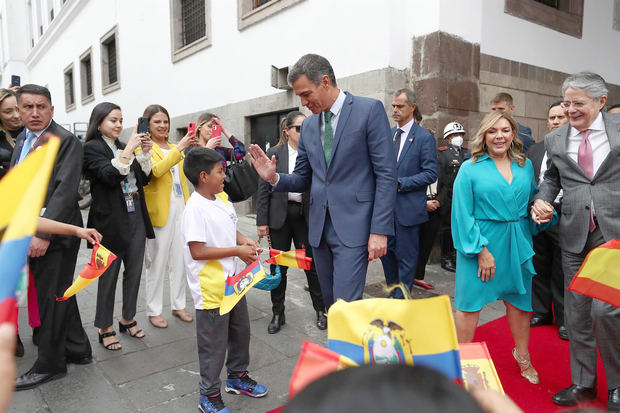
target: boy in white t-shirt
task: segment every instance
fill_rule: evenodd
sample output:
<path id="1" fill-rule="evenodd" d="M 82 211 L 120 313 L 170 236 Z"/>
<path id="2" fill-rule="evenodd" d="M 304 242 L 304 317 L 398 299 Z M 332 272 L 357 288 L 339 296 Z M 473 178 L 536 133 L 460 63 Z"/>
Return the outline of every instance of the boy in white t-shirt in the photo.
<path id="1" fill-rule="evenodd" d="M 198 351 L 201 378 L 199 408 L 203 413 L 229 412 L 222 401 L 220 375 L 228 348 L 226 363 L 228 376 L 225 388 L 227 392 L 262 398 L 267 392 L 267 388 L 248 377 L 250 327 L 246 299 L 242 298 L 228 314 L 220 315 L 219 309 L 224 293 L 226 278 L 236 274 L 241 268 L 238 258 L 247 264 L 255 261 L 260 250 L 258 243 L 236 231 L 237 216 L 234 207 L 223 190 L 225 174 L 222 168 L 222 158 L 217 152 L 206 148 L 194 148 L 186 156 L 183 168 L 185 175 L 195 187 L 195 191 L 188 200 L 182 218 L 182 227 L 184 258 L 189 285 L 195 305 Z"/>

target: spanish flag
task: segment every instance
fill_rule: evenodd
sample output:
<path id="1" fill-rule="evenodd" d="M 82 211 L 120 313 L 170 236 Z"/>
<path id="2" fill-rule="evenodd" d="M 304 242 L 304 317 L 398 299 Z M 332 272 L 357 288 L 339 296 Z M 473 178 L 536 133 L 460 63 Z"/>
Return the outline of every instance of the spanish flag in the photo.
<path id="1" fill-rule="evenodd" d="M 304 388 L 314 381 L 328 374 L 345 368 L 357 366 L 358 364 L 348 358 L 312 342 L 304 341 L 302 347 L 298 360 L 290 381 L 289 388 L 289 398 L 292 398 Z"/>
<path id="2" fill-rule="evenodd" d="M 430 298 L 411 300 L 399 300 L 383 298 L 368 299 L 351 302 L 338 301 L 330 307 L 328 314 L 328 348 L 349 358 L 358 363 L 386 363 L 420 364 L 440 371 L 450 379 L 460 381 L 462 377 L 458 343 L 449 297 L 444 295 Z"/>
<path id="3" fill-rule="evenodd" d="M 620 242 L 616 239 L 612 239 L 589 252 L 584 261 L 580 269 L 573 279 L 568 288 L 569 290 L 604 301 L 616 307 L 620 307 Z"/>
<path id="4" fill-rule="evenodd" d="M 60 143 L 58 137 L 51 137 L 48 142 L 29 154 L 21 163 L 9 171 L 0 181 L 0 197 L 2 201 L 0 213 L 0 324 L 9 321 L 16 324 L 17 311 L 16 304 L 16 293 L 22 274 L 27 274 L 27 271 L 21 271 L 26 267 L 28 250 L 32 236 L 36 232 L 37 221 L 44 203 L 48 185 Z"/>
<path id="5" fill-rule="evenodd" d="M 220 307 L 220 315 L 227 314 L 250 289 L 258 282 L 266 277 L 266 275 L 262 267 L 260 259 L 258 259 L 249 265 L 241 272 L 233 276 L 227 277 L 223 296 Z"/>
<path id="6" fill-rule="evenodd" d="M 90 262 L 86 265 L 70 287 L 64 292 L 63 297 L 56 298 L 57 301 L 65 301 L 87 286 L 104 273 L 114 260 L 117 258 L 115 254 L 108 250 L 100 244 L 94 244 Z"/>
<path id="7" fill-rule="evenodd" d="M 270 258 L 266 260 L 266 264 L 267 263 L 285 266 L 295 268 L 299 268 L 305 270 L 309 270 L 312 262 L 312 258 L 306 256 L 305 249 L 300 249 L 288 251 L 282 251 L 274 249 L 270 249 Z"/>

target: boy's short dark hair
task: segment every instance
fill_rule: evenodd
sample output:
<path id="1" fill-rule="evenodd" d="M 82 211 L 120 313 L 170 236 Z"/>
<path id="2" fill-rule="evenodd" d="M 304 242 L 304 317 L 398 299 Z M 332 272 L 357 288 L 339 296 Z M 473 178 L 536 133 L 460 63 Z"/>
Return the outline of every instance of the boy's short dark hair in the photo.
<path id="1" fill-rule="evenodd" d="M 189 181 L 196 187 L 198 184 L 200 172 L 204 171 L 210 173 L 215 165 L 223 160 L 222 156 L 217 152 L 208 148 L 199 147 L 191 149 L 185 157 L 183 168 L 183 171 Z"/>

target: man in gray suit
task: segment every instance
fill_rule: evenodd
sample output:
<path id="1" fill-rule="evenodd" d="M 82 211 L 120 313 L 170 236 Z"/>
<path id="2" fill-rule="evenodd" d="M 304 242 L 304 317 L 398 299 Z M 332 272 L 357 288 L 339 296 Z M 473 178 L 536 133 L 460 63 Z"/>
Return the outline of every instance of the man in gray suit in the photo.
<path id="1" fill-rule="evenodd" d="M 548 206 L 563 189 L 562 214 L 560 222 L 560 243 L 566 288 L 578 271 L 587 254 L 594 248 L 613 238 L 620 238 L 620 116 L 601 112 L 607 98 L 608 91 L 603 78 L 595 73 L 583 72 L 567 77 L 562 86 L 563 108 L 570 122 L 545 136 L 545 146 L 552 163 L 546 173 L 532 209 L 532 218 L 537 221 L 548 217 Z M 565 321 L 569 336 L 572 385 L 554 395 L 552 401 L 559 405 L 570 406 L 596 398 L 596 379 L 597 345 L 604 365 L 609 392 L 608 399 L 608 411 L 620 411 L 620 309 L 604 302 L 567 290 L 565 294 Z"/>

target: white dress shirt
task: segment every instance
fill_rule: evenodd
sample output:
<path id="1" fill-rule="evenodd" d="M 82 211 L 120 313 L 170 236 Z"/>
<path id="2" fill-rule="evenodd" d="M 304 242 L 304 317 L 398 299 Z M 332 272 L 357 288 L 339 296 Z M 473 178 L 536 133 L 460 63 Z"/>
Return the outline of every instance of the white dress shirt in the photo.
<path id="1" fill-rule="evenodd" d="M 341 90 L 340 90 L 337 98 L 329 110 L 333 115 L 330 121 L 334 135 L 334 139 L 335 137 L 340 113 L 347 95 Z M 325 122 L 324 111 L 321 115 L 321 141 L 322 145 L 324 144 L 325 126 Z"/>
<path id="2" fill-rule="evenodd" d="M 396 158 L 397 162 L 401 153 L 407 138 L 414 121 L 413 117 L 410 121 L 401 127 L 397 127 L 393 137 L 393 141 L 395 140 L 396 134 L 400 128 L 403 132 L 401 135 L 400 146 Z"/>
<path id="3" fill-rule="evenodd" d="M 608 137 L 606 133 L 605 126 L 601 113 L 600 112 L 594 122 L 589 127 L 590 131 L 589 139 L 593 153 L 593 173 L 595 176 L 599 168 L 610 152 L 610 146 Z M 578 149 L 582 139 L 581 133 L 572 126 L 568 137 L 567 152 L 568 156 L 576 162 L 574 163 L 578 163 Z"/>
<path id="4" fill-rule="evenodd" d="M 538 186 L 540 186 L 544 180 L 544 175 L 547 169 L 547 165 L 548 159 L 547 152 L 545 151 L 541 164 L 539 177 L 538 180 Z M 560 203 L 563 196 L 563 191 L 561 188 L 560 191 L 554 201 L 555 205 Z"/>
<path id="5" fill-rule="evenodd" d="M 297 150 L 293 149 L 290 144 L 287 144 L 288 150 L 288 174 L 292 173 L 295 167 L 296 159 L 298 154 Z M 291 201 L 299 203 L 303 202 L 302 201 L 302 194 L 295 192 L 288 192 L 288 201 Z"/>

